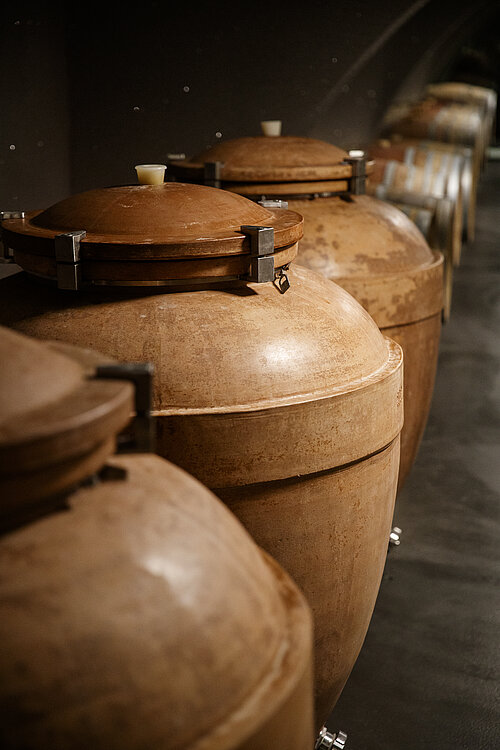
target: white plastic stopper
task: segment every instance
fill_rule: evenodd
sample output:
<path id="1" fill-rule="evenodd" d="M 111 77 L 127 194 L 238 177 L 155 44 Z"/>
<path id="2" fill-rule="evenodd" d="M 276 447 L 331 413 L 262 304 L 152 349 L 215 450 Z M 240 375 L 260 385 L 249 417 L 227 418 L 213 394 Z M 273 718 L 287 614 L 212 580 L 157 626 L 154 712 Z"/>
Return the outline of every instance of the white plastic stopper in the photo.
<path id="1" fill-rule="evenodd" d="M 135 168 L 137 173 L 137 177 L 140 184 L 158 185 L 163 184 L 166 167 L 166 165 L 160 164 L 143 164 L 141 165 L 136 165 Z"/>
<path id="2" fill-rule="evenodd" d="M 270 120 L 266 121 L 261 121 L 261 125 L 262 131 L 265 136 L 272 136 L 276 137 L 281 135 L 282 124 L 282 120 Z"/>

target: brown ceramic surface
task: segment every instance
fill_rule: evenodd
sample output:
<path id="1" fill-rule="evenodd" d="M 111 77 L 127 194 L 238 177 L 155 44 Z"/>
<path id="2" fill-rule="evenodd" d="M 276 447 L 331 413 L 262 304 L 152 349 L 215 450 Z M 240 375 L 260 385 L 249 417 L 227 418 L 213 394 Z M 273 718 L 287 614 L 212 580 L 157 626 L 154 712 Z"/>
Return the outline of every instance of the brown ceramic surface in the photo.
<path id="1" fill-rule="evenodd" d="M 224 141 L 187 160 L 172 162 L 170 166 L 171 171 L 180 179 L 188 178 L 197 179 L 203 176 L 203 165 L 207 162 L 222 162 L 221 179 L 228 181 L 272 182 L 341 179 L 350 177 L 352 173 L 351 166 L 342 162 L 349 155 L 341 149 L 324 141 L 294 136 L 283 136 L 273 137 L 259 136 L 241 138 Z"/>
<path id="2" fill-rule="evenodd" d="M 414 464 L 425 428 L 431 404 L 437 368 L 441 327 L 441 312 L 430 317 L 407 325 L 386 327 L 383 332 L 399 343 L 403 350 L 405 359 L 404 380 L 404 396 L 405 420 L 401 436 L 401 456 L 398 483 L 398 491 L 402 488 Z"/>
<path id="3" fill-rule="evenodd" d="M 28 338 L 6 328 L 0 328 L 0 473 L 1 502 L 0 515 L 3 519 L 13 512 L 13 507 L 38 498 L 44 498 L 71 485 L 93 471 L 112 452 L 116 435 L 129 422 L 133 409 L 133 389 L 131 383 L 91 379 L 95 363 L 92 359 L 84 365 L 80 356 L 80 361 L 71 357 L 71 352 Z"/>
<path id="4" fill-rule="evenodd" d="M 394 484 L 399 464 L 399 438 L 381 452 L 355 465 L 306 476 L 292 477 L 287 480 L 241 487 L 218 489 L 217 493 L 250 531 L 258 544 L 267 549 L 273 549 L 285 568 L 293 570 L 298 584 L 307 594 L 315 616 L 315 646 L 317 657 L 315 665 L 317 724 L 326 721 L 351 671 L 362 645 L 374 607 L 387 553 L 387 534 L 391 527 L 394 498 Z M 297 565 L 297 550 L 300 550 L 301 565 Z M 280 513 L 280 524 L 275 522 Z"/>
<path id="5" fill-rule="evenodd" d="M 392 331 L 397 331 L 405 356 L 404 381 L 405 418 L 401 438 L 401 465 L 399 483 L 401 489 L 414 461 L 428 416 L 436 369 L 436 360 L 440 331 L 440 320 L 443 303 L 443 256 L 431 251 L 416 226 L 398 209 L 369 196 L 353 196 L 350 203 L 337 198 L 318 199 L 311 201 L 292 201 L 293 208 L 304 214 L 305 236 L 301 243 L 297 262 L 336 281 L 359 301 L 387 336 L 391 337 Z M 420 331 L 420 335 L 409 332 Z"/>
<path id="6" fill-rule="evenodd" d="M 302 234 L 301 218 L 289 211 L 267 209 L 240 196 L 199 185 L 187 185 L 176 183 L 166 183 L 159 186 L 144 185 L 115 187 L 92 190 L 72 196 L 43 211 L 32 212 L 22 219 L 6 219 L 2 225 L 6 244 L 16 250 L 54 258 L 54 238 L 57 234 L 84 229 L 87 233 L 81 243 L 81 252 L 83 260 L 144 261 L 249 254 L 250 242 L 240 231 L 242 225 L 274 227 L 275 247 L 283 247 L 296 243 Z"/>
<path id="7" fill-rule="evenodd" d="M 0 635 L 3 646 L 0 656 L 1 746 L 6 749 L 44 750 L 50 748 L 189 748 L 193 750 L 269 750 L 277 736 L 293 750 L 308 750 L 312 747 L 311 620 L 304 599 L 287 575 L 252 542 L 238 522 L 215 497 L 181 470 L 154 456 L 111 458 L 110 464 L 127 472 L 126 478 L 109 480 L 75 491 L 69 498 L 66 512 L 49 515 L 0 538 Z"/>
<path id="8" fill-rule="evenodd" d="M 327 642 L 334 653 L 344 651 L 344 632 L 338 623 L 346 616 L 335 604 L 354 588 L 367 603 L 358 602 L 348 639 L 360 646 L 366 633 L 367 617 L 378 590 L 381 559 L 385 558 L 398 473 L 398 437 L 402 424 L 402 357 L 400 347 L 383 337 L 373 320 L 350 295 L 333 283 L 306 269 L 292 267 L 289 272 L 291 288 L 282 296 L 271 283 L 192 291 L 164 293 L 113 290 L 66 294 L 32 282 L 22 274 L 0 281 L 0 292 L 7 303 L 4 311 L 7 324 L 41 338 L 51 338 L 98 349 L 123 361 L 148 360 L 155 364 L 155 402 L 160 452 L 212 487 L 235 492 L 272 493 L 275 483 L 302 475 L 304 483 L 310 478 L 309 522 L 296 529 L 297 545 L 287 550 L 286 563 L 293 578 L 311 582 L 311 588 L 304 591 L 315 616 L 321 607 L 330 606 L 330 617 L 320 619 L 326 631 L 317 633 L 316 664 L 322 664 L 329 656 L 322 650 Z M 326 583 L 332 593 L 327 603 L 319 601 L 313 581 L 318 579 L 314 553 L 306 558 L 303 552 L 315 543 L 311 529 L 322 523 L 327 530 L 335 520 L 337 496 L 331 493 L 323 510 L 315 514 L 316 477 L 351 463 L 346 482 L 338 486 L 340 494 L 347 491 L 361 523 L 365 523 L 364 497 L 376 503 L 384 520 L 375 530 L 365 562 L 377 572 L 374 578 L 361 568 L 350 571 L 350 548 L 360 533 L 355 522 L 344 537 L 346 570 L 339 569 L 337 553 L 331 545 L 324 553 L 331 556 Z M 316 682 L 317 724 L 325 720 L 333 706 L 331 702 L 351 670 L 357 649 L 345 646 L 346 662 L 338 668 L 331 664 Z M 285 494 L 282 502 L 269 505 L 274 538 L 265 549 L 280 562 L 280 535 L 290 523 Z M 392 460 L 375 462 L 368 496 L 361 489 L 364 466 L 373 454 L 389 452 Z M 248 530 L 255 533 L 251 519 L 245 518 Z M 317 496 L 319 506 L 324 503 L 323 489 Z"/>
<path id="9" fill-rule="evenodd" d="M 190 161 L 198 165 L 207 161 L 222 161 L 236 180 L 242 180 L 236 184 L 226 183 L 230 189 L 256 198 L 260 194 L 286 198 L 289 208 L 304 216 L 304 236 L 300 243 L 297 262 L 339 283 L 358 299 L 380 327 L 407 325 L 440 314 L 443 307 L 443 258 L 441 254 L 431 252 L 420 231 L 401 211 L 371 197 L 353 196 L 347 201 L 334 196 L 309 198 L 322 191 L 313 174 L 295 190 L 310 194 L 308 198 L 294 198 L 293 182 L 276 184 L 285 179 L 277 167 L 291 166 L 298 162 L 316 164 L 322 157 L 327 163 L 330 144 L 305 138 L 293 141 L 281 138 L 262 137 L 238 139 L 224 142 Z M 413 373 L 406 371 L 406 396 L 419 399 L 410 410 L 411 419 L 406 420 L 404 429 L 409 435 L 403 442 L 403 451 L 421 437 L 428 413 L 430 395 L 422 393 L 411 382 Z M 433 328 L 433 341 L 422 343 L 416 358 L 428 363 L 430 377 L 422 381 L 417 371 L 414 377 L 420 382 L 426 382 L 431 392 L 435 369 L 432 361 L 427 361 L 426 348 L 435 350 L 440 335 Z M 237 176 L 235 170 L 250 166 L 266 170 L 267 185 L 250 174 L 246 175 L 247 183 L 243 183 L 244 175 Z M 401 461 L 405 467 L 412 463 L 416 452 L 411 448 Z M 228 173 L 222 170 L 221 178 L 229 181 Z M 461 241 L 461 226 L 458 233 L 459 246 Z"/>

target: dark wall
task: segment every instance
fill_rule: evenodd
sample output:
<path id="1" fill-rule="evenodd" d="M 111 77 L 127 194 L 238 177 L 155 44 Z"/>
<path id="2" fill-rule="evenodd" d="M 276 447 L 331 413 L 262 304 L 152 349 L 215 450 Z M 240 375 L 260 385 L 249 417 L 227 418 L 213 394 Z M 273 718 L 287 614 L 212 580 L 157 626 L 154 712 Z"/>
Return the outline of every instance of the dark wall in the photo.
<path id="1" fill-rule="evenodd" d="M 469 35 L 486 24 L 497 5 L 489 0 L 477 0 L 473 7 L 469 0 L 392 0 L 391 4 L 357 0 L 293 4 L 264 2 L 223 4 L 184 5 L 147 0 L 131 5 L 116 3 L 55 4 L 17 4 L 16 15 L 2 20 L 0 71 L 8 111 L 5 132 L 2 126 L 0 208 L 45 206 L 63 195 L 92 187 L 135 181 L 135 163 L 165 161 L 168 152 L 195 153 L 218 140 L 258 133 L 261 119 L 283 119 L 283 133 L 318 137 L 345 147 L 364 144 L 377 135 L 385 110 L 394 99 L 418 97 L 427 81 L 440 79 Z"/>
<path id="2" fill-rule="evenodd" d="M 9 6 L 3 3 L 0 21 L 0 209 L 33 208 L 60 200 L 71 190 L 70 115 L 66 61 L 66 24 L 61 4 L 41 2 L 34 3 L 13 3 Z"/>

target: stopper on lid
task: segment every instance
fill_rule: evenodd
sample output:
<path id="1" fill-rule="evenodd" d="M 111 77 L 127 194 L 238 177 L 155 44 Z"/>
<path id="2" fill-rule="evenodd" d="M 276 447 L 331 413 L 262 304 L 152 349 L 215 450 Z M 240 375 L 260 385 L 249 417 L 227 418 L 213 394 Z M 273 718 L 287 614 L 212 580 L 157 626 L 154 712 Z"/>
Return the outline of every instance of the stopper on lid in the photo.
<path id="1" fill-rule="evenodd" d="M 261 127 L 263 135 L 269 137 L 275 137 L 281 135 L 282 127 L 282 120 L 268 120 L 266 121 L 261 121 Z"/>

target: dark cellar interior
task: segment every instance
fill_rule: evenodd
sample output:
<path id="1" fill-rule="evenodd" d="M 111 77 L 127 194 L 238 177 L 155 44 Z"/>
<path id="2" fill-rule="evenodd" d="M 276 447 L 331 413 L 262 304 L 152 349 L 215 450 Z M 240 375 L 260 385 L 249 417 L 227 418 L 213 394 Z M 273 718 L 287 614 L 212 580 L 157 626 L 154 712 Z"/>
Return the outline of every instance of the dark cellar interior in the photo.
<path id="1" fill-rule="evenodd" d="M 498 90 L 500 83 L 500 8 L 490 0 L 394 0 L 389 4 L 363 0 L 282 4 L 257 2 L 190 6 L 145 0 L 137 4 L 105 3 L 21 2 L 4 6 L 0 23 L 0 76 L 3 98 L 0 122 L 0 210 L 36 210 L 88 189 L 136 183 L 135 164 L 166 163 L 172 154 L 194 155 L 225 140 L 260 134 L 261 120 L 282 119 L 283 134 L 319 139 L 346 149 L 363 149 L 383 134 L 389 107 L 417 100 L 430 82 L 457 81 Z M 393 523 L 402 529 L 401 545 L 390 549 L 368 634 L 350 677 L 327 723 L 331 731 L 345 730 L 351 750 L 495 750 L 500 747 L 499 640 L 500 588 L 500 142 L 498 118 L 477 195 L 476 236 L 464 244 L 460 266 L 455 269 L 452 314 L 442 328 L 436 379 L 429 416 L 417 459 L 396 503 Z M 17 266 L 0 265 L 0 278 L 20 270 Z"/>

